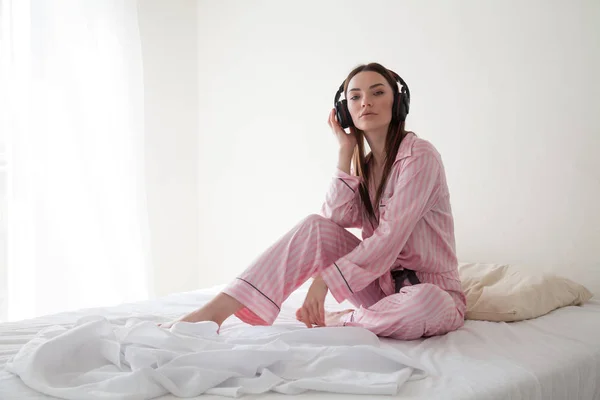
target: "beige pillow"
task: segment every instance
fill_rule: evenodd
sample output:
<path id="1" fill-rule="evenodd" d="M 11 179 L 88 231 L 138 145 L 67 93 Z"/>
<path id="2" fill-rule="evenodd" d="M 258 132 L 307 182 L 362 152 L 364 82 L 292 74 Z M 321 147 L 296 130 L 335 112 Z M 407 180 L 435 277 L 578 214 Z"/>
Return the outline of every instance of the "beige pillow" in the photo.
<path id="1" fill-rule="evenodd" d="M 583 286 L 566 278 L 544 273 L 523 266 L 475 263 L 459 263 L 459 270 L 462 286 L 467 298 L 467 304 L 466 319 L 477 320 L 512 322 L 539 317 L 561 307 L 581 304 L 587 301 L 593 296 L 591 292 Z"/>

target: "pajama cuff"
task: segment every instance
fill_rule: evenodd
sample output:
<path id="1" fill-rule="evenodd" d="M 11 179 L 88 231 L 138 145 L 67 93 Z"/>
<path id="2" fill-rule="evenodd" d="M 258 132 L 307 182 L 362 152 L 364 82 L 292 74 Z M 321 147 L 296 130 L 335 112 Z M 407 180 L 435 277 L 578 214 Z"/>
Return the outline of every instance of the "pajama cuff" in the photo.
<path id="1" fill-rule="evenodd" d="M 339 303 L 341 303 L 353 294 L 353 292 L 345 277 L 343 275 L 339 267 L 334 262 L 332 265 L 322 270 L 320 274 L 325 283 L 335 299 Z"/>
<path id="2" fill-rule="evenodd" d="M 272 325 L 280 311 L 280 306 L 273 301 L 258 288 L 251 283 L 241 278 L 237 278 L 226 287 L 222 292 L 232 297 L 244 305 L 244 307 L 234 314 L 238 318 L 244 322 L 253 325 Z"/>
<path id="3" fill-rule="evenodd" d="M 337 168 L 334 174 L 334 177 L 340 179 L 347 187 L 353 191 L 356 191 L 360 185 L 361 181 L 362 183 L 362 178 L 354 175 L 350 175 L 338 168 Z"/>

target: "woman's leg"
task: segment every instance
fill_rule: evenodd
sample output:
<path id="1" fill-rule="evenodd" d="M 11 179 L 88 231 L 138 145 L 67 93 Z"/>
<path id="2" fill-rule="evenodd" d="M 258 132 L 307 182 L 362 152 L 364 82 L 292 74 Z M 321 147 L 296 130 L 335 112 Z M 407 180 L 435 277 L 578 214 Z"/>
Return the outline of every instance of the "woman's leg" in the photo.
<path id="1" fill-rule="evenodd" d="M 287 299 L 289 295 L 311 277 L 317 275 L 319 271 L 354 249 L 361 241 L 348 231 L 330 220 L 318 215 L 310 215 L 289 231 L 262 254 L 217 296 L 203 307 L 185 316 L 181 320 L 192 322 L 212 320 L 220 324 L 233 313 L 243 321 L 253 325 L 269 325 L 273 323 L 280 311 L 281 304 Z"/>
<path id="2" fill-rule="evenodd" d="M 455 302 L 450 294 L 434 284 L 425 283 L 411 286 L 405 286 L 397 293 L 383 298 L 375 304 L 359 306 L 354 312 L 343 315 L 334 325 L 357 326 L 366 328 L 379 336 L 407 340 L 417 339 L 423 337 L 441 335 L 459 328 L 464 324 L 464 318 L 459 312 Z"/>

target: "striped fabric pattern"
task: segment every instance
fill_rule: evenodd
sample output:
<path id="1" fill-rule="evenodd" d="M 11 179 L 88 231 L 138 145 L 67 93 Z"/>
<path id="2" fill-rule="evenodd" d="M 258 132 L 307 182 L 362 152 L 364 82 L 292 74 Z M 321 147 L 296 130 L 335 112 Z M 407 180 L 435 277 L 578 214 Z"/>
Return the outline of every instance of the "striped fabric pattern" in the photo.
<path id="1" fill-rule="evenodd" d="M 262 254 L 237 278 L 224 291 L 246 306 L 235 315 L 250 324 L 272 324 L 284 300 L 310 277 L 320 274 L 337 302 L 349 301 L 358 308 L 340 320 L 340 325 L 362 326 L 381 336 L 410 339 L 447 333 L 463 325 L 466 301 L 460 282 L 455 248 L 454 225 L 442 158 L 432 144 L 409 133 L 402 142 L 381 200 L 375 207 L 377 220 L 373 221 L 367 217 L 358 190 L 362 178 L 337 170 L 325 198 L 320 215 L 311 215 L 299 223 Z M 413 286 L 408 283 L 396 294 L 390 271 L 399 268 L 414 269 L 421 283 Z M 362 228 L 362 240 L 358 239 L 345 228 Z M 371 187 L 368 192 L 375 193 L 375 188 Z"/>

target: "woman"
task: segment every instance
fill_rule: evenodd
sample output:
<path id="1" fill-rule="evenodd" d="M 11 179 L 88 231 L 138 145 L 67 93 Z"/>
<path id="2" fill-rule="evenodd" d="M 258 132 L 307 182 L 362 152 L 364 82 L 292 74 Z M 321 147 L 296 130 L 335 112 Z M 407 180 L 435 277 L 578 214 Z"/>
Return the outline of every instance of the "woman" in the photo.
<path id="1" fill-rule="evenodd" d="M 366 328 L 380 336 L 407 340 L 444 334 L 463 326 L 466 301 L 460 283 L 455 249 L 454 226 L 444 168 L 439 154 L 430 143 L 405 130 L 405 120 L 409 105 L 409 91 L 400 76 L 376 63 L 358 66 L 348 75 L 336 97 L 336 107 L 331 111 L 328 122 L 339 142 L 338 167 L 322 208 L 321 215 L 311 215 L 302 221 L 269 248 L 219 294 L 203 307 L 179 319 L 187 322 L 214 321 L 220 326 L 232 313 L 249 324 L 265 325 L 273 323 L 284 300 L 310 277 L 314 278 L 302 307 L 296 313 L 296 318 L 310 328 L 314 326 L 357 326 Z M 329 290 L 338 302 L 348 300 L 357 308 L 338 312 L 324 312 L 324 302 Z M 344 228 L 362 228 L 362 241 Z M 365 156 L 365 138 L 372 152 Z M 348 133 L 340 126 L 339 119 L 350 128 Z M 345 96 L 345 101 L 337 103 L 341 90 Z M 398 88 L 397 80 L 404 85 L 401 92 Z"/>

